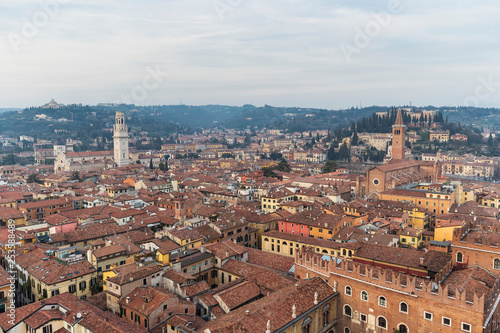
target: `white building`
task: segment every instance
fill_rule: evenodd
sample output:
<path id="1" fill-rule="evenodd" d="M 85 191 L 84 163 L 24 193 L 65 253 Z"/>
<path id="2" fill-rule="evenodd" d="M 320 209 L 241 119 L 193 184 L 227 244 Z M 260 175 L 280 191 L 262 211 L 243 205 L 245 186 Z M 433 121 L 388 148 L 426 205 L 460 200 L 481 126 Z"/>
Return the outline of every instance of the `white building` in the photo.
<path id="1" fill-rule="evenodd" d="M 128 134 L 128 127 L 125 123 L 125 117 L 123 112 L 116 112 L 115 122 L 114 129 L 114 160 L 118 167 L 124 166 L 129 164 Z"/>

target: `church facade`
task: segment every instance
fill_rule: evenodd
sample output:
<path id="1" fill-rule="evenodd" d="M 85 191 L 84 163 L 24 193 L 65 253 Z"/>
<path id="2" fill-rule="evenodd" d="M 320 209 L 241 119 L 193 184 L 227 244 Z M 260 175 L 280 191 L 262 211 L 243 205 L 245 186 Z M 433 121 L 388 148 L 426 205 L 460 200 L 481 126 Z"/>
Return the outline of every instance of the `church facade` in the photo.
<path id="1" fill-rule="evenodd" d="M 124 166 L 129 164 L 128 129 L 125 123 L 125 117 L 123 112 L 117 112 L 115 117 L 114 134 L 114 151 L 92 151 L 80 152 L 66 151 L 62 149 L 58 152 L 54 164 L 54 172 L 57 174 L 70 171 L 77 171 L 100 170 L 120 166 Z"/>
<path id="2" fill-rule="evenodd" d="M 392 146 L 392 158 L 388 163 L 372 168 L 368 170 L 366 180 L 364 185 L 362 185 L 361 195 L 373 198 L 378 198 L 380 193 L 389 189 L 408 184 L 422 182 L 434 182 L 441 174 L 441 166 L 439 162 L 410 160 L 405 159 L 406 127 L 403 122 L 402 118 L 401 109 L 399 109 L 393 129 Z"/>

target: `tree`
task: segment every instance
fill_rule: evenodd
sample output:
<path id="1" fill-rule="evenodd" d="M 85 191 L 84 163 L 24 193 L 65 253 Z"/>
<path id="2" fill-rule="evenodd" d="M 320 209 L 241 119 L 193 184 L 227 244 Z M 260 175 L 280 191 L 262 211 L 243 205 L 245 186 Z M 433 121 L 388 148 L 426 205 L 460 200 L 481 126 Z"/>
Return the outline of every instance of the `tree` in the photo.
<path id="1" fill-rule="evenodd" d="M 277 152 L 272 152 L 270 155 L 270 159 L 273 160 L 278 160 L 282 159 L 282 154 Z"/>
<path id="2" fill-rule="evenodd" d="M 40 183 L 42 182 L 38 179 L 38 175 L 34 173 L 30 175 L 29 174 L 27 181 L 29 183 Z"/>
<path id="3" fill-rule="evenodd" d="M 221 156 L 221 158 L 234 158 L 234 155 L 230 153 L 223 153 Z"/>
<path id="4" fill-rule="evenodd" d="M 272 167 L 263 167 L 262 169 L 264 177 L 277 177 L 277 176 Z"/>
<path id="5" fill-rule="evenodd" d="M 153 162 L 153 161 L 151 158 L 150 161 L 149 167 L 150 169 L 154 169 Z"/>
<path id="6" fill-rule="evenodd" d="M 161 171 L 165 171 L 165 164 L 162 162 L 159 163 L 159 168 Z"/>
<path id="7" fill-rule="evenodd" d="M 327 160 L 323 167 L 321 173 L 326 173 L 335 172 L 337 169 L 337 164 L 333 161 L 329 160 L 328 162 Z"/>
<path id="8" fill-rule="evenodd" d="M 348 147 L 346 143 L 343 143 L 340 148 L 339 151 L 339 159 L 346 161 L 348 161 L 350 156 L 350 152 Z"/>
<path id="9" fill-rule="evenodd" d="M 355 129 L 352 139 L 352 143 L 350 143 L 354 146 L 357 146 L 358 144 L 358 140 L 359 140 L 357 131 Z"/>
<path id="10" fill-rule="evenodd" d="M 291 167 L 290 166 L 286 160 L 282 158 L 278 165 L 277 165 L 276 169 L 279 171 L 285 172 L 289 172 L 291 171 Z"/>
<path id="11" fill-rule="evenodd" d="M 491 147 L 493 146 L 494 141 L 492 135 L 492 133 L 490 132 L 488 140 L 488 146 Z"/>
<path id="12" fill-rule="evenodd" d="M 327 158 L 328 160 L 332 160 L 332 161 L 336 159 L 337 156 L 336 155 L 335 149 L 333 144 L 332 144 L 329 149 L 327 153 Z"/>
<path id="13" fill-rule="evenodd" d="M 71 178 L 69 179 L 74 180 L 76 180 L 80 182 L 82 181 L 80 177 L 80 175 L 78 171 L 74 171 L 72 174 Z"/>

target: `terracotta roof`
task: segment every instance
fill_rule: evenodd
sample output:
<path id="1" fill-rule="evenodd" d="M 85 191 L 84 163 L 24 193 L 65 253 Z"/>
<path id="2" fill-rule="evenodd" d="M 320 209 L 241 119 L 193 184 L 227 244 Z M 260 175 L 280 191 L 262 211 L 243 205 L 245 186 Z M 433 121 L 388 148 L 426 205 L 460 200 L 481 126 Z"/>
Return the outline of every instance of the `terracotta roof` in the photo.
<path id="1" fill-rule="evenodd" d="M 213 295 L 216 300 L 220 303 L 222 303 L 227 306 L 228 309 L 231 310 L 244 304 L 255 298 L 258 298 L 261 294 L 261 288 L 253 281 L 245 281 L 223 290 Z"/>
<path id="2" fill-rule="evenodd" d="M 426 252 L 421 251 L 411 248 L 397 248 L 383 245 L 367 243 L 363 243 L 361 247 L 355 252 L 354 257 L 378 261 L 384 262 L 396 265 L 418 269 L 423 269 L 435 273 L 441 271 L 447 264 L 451 262 L 451 255 L 446 253 L 431 250 Z M 421 266 L 420 259 L 423 258 L 423 262 Z"/>
<path id="3" fill-rule="evenodd" d="M 118 254 L 122 251 L 124 256 L 125 254 L 126 248 L 121 245 L 108 245 L 110 246 L 105 246 L 91 251 L 96 258 L 99 258 L 110 255 L 114 254 Z"/>
<path id="4" fill-rule="evenodd" d="M 191 275 L 188 274 L 183 272 L 178 272 L 173 269 L 170 269 L 165 272 L 164 272 L 162 276 L 167 279 L 171 280 L 181 285 L 187 282 L 194 281 L 197 279 Z"/>
<path id="5" fill-rule="evenodd" d="M 292 308 L 295 304 L 297 318 L 314 307 L 315 293 L 317 293 L 317 299 L 319 303 L 325 300 L 332 298 L 335 294 L 330 286 L 319 278 L 310 279 L 299 281 L 297 287 L 293 285 L 286 287 L 279 291 L 235 310 L 212 321 L 206 323 L 197 329 L 203 331 L 208 328 L 212 333 L 241 332 L 265 332 L 268 322 L 270 323 L 272 332 L 278 330 L 292 321 Z"/>
<path id="6" fill-rule="evenodd" d="M 223 242 L 204 245 L 206 251 L 212 253 L 221 260 L 234 256 L 237 254 L 242 254 L 248 252 L 249 248 L 243 246 L 235 243 L 229 240 Z"/>
<path id="7" fill-rule="evenodd" d="M 45 300 L 33 303 L 22 307 L 16 308 L 16 314 L 13 325 L 10 318 L 7 313 L 0 314 L 0 327 L 5 331 L 10 330 L 13 326 L 23 322 L 29 323 L 33 328 L 38 328 L 49 320 L 60 318 L 72 326 L 78 323 L 88 330 L 95 332 L 110 332 L 123 333 L 136 332 L 141 333 L 146 331 L 119 317 L 109 312 L 104 311 L 72 294 L 68 293 L 64 293 Z M 48 305 L 61 306 L 69 310 L 65 315 L 63 311 L 56 309 L 43 310 Z M 82 319 L 77 319 L 76 314 L 79 313 L 82 315 Z"/>
<path id="8" fill-rule="evenodd" d="M 135 269 L 135 270 L 128 272 L 121 272 L 117 275 L 113 277 L 107 279 L 107 281 L 114 283 L 118 285 L 123 285 L 133 281 L 139 280 L 151 275 L 155 274 L 161 271 L 163 269 L 158 265 L 148 265 L 141 267 Z"/>
<path id="9" fill-rule="evenodd" d="M 166 289 L 157 287 L 156 288 L 150 287 L 138 287 L 133 290 L 128 296 L 120 301 L 120 305 L 131 309 L 135 312 L 139 313 L 143 315 L 148 316 L 170 298 L 177 298 L 177 296 L 167 291 Z M 127 298 L 129 298 L 129 302 L 127 304 Z"/>

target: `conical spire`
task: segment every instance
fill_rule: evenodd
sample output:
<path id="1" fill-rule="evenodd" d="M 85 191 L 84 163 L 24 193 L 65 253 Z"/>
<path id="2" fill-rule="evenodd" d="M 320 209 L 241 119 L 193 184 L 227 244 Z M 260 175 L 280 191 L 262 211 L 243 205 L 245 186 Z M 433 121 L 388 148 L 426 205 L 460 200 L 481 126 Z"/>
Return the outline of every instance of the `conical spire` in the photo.
<path id="1" fill-rule="evenodd" d="M 395 125 L 404 125 L 403 122 L 402 116 L 401 109 L 398 109 L 397 118 L 396 117 Z"/>

